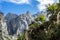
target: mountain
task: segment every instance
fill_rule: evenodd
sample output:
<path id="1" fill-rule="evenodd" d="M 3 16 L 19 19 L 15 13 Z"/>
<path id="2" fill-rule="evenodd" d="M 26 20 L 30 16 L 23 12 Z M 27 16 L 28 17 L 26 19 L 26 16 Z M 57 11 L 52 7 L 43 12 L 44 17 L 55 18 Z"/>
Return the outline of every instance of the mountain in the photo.
<path id="1" fill-rule="evenodd" d="M 3 31 L 6 33 L 8 33 L 7 36 L 9 38 L 12 40 L 15 40 L 18 38 L 18 34 L 19 36 L 20 34 L 26 32 L 24 31 L 29 29 L 29 24 L 30 24 L 34 21 L 36 21 L 34 19 L 38 17 L 40 14 L 38 11 L 35 15 L 31 15 L 29 11 L 27 11 L 26 14 L 22 14 L 18 16 L 18 15 L 10 13 L 9 13 L 5 16 L 3 20 L 6 20 L 5 24 L 6 22 L 6 29 L 5 27 L 6 31 L 7 32 Z M 14 38 L 13 39 L 13 37 L 14 37 Z M 5 40 L 6 40 L 6 39 L 5 38 Z M 15 39 L 15 38 L 16 38 L 16 39 Z"/>
<path id="2" fill-rule="evenodd" d="M 18 17 L 18 15 L 12 13 L 8 13 L 5 17 L 6 20 L 10 20 L 14 18 Z"/>
<path id="3" fill-rule="evenodd" d="M 19 34 L 20 36 L 20 34 L 25 32 L 25 30 L 28 30 L 29 26 L 27 25 L 31 24 L 32 20 L 33 22 L 34 20 L 33 16 L 29 13 L 31 12 L 27 12 L 26 14 L 22 14 L 18 16 L 18 15 L 10 13 L 7 14 L 4 19 L 7 20 L 6 22 L 7 26 L 7 29 L 8 35 L 12 35 L 10 36 L 14 37 L 12 40 L 14 39 L 15 40 L 14 38 L 16 37 L 16 39 Z M 12 37 L 8 36 L 9 37 L 11 38 Z"/>
<path id="4" fill-rule="evenodd" d="M 18 16 L 18 15 L 15 14 L 9 13 L 5 16 L 3 14 L 4 18 L 3 19 L 4 21 L 1 22 L 5 22 L 4 26 L 3 26 L 4 28 L 3 29 L 5 29 L 5 31 L 4 32 L 6 32 L 4 33 L 4 40 L 7 40 L 7 38 L 5 38 L 5 37 L 8 37 L 9 39 L 11 39 L 11 40 L 16 40 L 18 38 L 18 35 L 20 35 L 20 34 L 25 32 L 25 30 L 28 30 L 29 29 L 29 24 L 31 24 L 31 22 L 36 21 L 34 19 L 37 18 L 41 14 L 38 12 L 37 14 L 34 15 L 31 15 L 29 11 L 26 12 L 26 14 L 22 14 Z M 3 25 L 3 24 L 2 24 Z M 5 27 L 4 27 L 5 26 Z"/>
<path id="5" fill-rule="evenodd" d="M 38 12 L 37 13 L 33 15 L 34 19 L 38 17 L 38 16 L 42 13 Z"/>

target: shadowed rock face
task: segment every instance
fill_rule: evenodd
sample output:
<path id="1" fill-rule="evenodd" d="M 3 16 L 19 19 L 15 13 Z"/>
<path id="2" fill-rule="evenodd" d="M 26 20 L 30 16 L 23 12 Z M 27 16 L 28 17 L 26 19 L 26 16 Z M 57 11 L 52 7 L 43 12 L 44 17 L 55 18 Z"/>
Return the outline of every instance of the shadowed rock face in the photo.
<path id="1" fill-rule="evenodd" d="M 13 19 L 9 21 L 7 25 L 9 26 L 7 27 L 9 35 L 13 35 L 16 34 L 19 24 L 19 22 L 17 20 Z"/>
<path id="2" fill-rule="evenodd" d="M 6 20 L 8 21 L 17 17 L 18 17 L 18 15 L 10 13 L 8 13 L 5 17 Z"/>
<path id="3" fill-rule="evenodd" d="M 8 33 L 9 35 L 13 35 L 16 34 L 17 35 L 21 33 L 19 32 L 25 32 L 23 31 L 28 29 L 28 25 L 33 21 L 34 21 L 34 19 L 30 13 L 28 11 L 27 14 L 23 14 L 18 16 L 19 15 L 14 14 L 10 14 L 10 13 L 5 16 L 7 17 L 5 17 L 7 21 L 7 27 Z"/>

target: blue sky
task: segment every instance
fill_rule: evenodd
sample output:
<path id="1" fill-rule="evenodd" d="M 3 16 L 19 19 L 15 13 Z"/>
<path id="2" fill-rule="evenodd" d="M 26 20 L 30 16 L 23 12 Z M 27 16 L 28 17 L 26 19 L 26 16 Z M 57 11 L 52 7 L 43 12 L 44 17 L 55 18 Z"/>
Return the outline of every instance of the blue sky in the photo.
<path id="1" fill-rule="evenodd" d="M 52 4 L 58 2 L 57 0 L 0 0 L 0 11 L 1 11 L 5 14 L 9 13 L 10 12 L 15 14 L 19 14 L 26 13 L 26 11 L 30 11 L 31 14 L 36 14 L 34 13 L 42 11 L 46 9 L 45 5 L 48 5 L 49 3 Z"/>

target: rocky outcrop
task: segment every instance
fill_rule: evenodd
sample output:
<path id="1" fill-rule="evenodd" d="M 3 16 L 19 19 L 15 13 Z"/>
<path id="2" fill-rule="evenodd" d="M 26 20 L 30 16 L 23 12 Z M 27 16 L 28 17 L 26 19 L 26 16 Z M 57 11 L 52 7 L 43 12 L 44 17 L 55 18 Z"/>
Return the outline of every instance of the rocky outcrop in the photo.
<path id="1" fill-rule="evenodd" d="M 18 15 L 10 13 L 9 13 L 4 17 L 2 17 L 2 22 L 1 20 L 2 26 L 2 31 L 3 31 L 2 35 L 4 40 L 17 40 L 18 36 L 19 35 L 21 35 L 19 34 L 26 32 L 24 31 L 29 29 L 29 23 L 30 25 L 32 21 L 33 23 L 34 19 L 39 15 L 37 14 L 33 15 L 32 16 L 28 10 L 26 14 L 22 14 L 18 16 Z M 3 14 L 2 16 L 4 16 Z M 36 16 L 35 17 L 35 15 L 36 15 Z"/>
<path id="2" fill-rule="evenodd" d="M 8 34 L 7 27 L 6 20 L 4 20 L 4 17 L 3 13 L 0 13 L 0 32 L 1 36 L 0 34 L 0 40 L 8 40 Z"/>
<path id="3" fill-rule="evenodd" d="M 7 26 L 5 27 L 7 27 L 8 37 L 10 40 L 17 40 L 18 34 L 19 36 L 22 32 L 23 34 L 25 30 L 28 30 L 29 26 L 27 25 L 31 24 L 32 21 L 34 21 L 34 19 L 32 15 L 28 12 L 26 14 L 22 14 L 18 16 L 19 15 L 9 13 L 5 16 L 5 20 L 8 20 L 6 22 Z"/>
<path id="4" fill-rule="evenodd" d="M 5 17 L 6 20 L 8 21 L 14 18 L 18 17 L 18 15 L 12 13 L 8 13 Z"/>

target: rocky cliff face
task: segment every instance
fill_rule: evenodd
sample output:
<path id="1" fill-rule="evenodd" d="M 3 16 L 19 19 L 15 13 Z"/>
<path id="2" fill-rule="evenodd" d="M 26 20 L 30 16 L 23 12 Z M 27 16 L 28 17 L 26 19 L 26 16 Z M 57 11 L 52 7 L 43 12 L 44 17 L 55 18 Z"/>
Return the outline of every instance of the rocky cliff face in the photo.
<path id="1" fill-rule="evenodd" d="M 18 15 L 12 13 L 8 13 L 5 17 L 6 20 L 8 21 L 12 19 L 17 17 Z"/>
<path id="2" fill-rule="evenodd" d="M 9 34 L 13 35 L 15 32 L 16 34 L 15 30 L 16 32 L 19 27 L 21 31 L 22 29 L 22 31 L 28 29 L 28 25 L 33 21 L 34 21 L 34 19 L 30 13 L 26 13 L 28 14 L 24 14 L 17 16 L 12 14 L 8 14 L 7 17 L 4 18 L 6 18 L 8 22 L 7 21 L 8 26 L 8 30 Z M 8 15 L 9 15 L 9 16 L 8 17 Z M 11 17 L 11 15 L 12 15 L 12 16 Z"/>
<path id="3" fill-rule="evenodd" d="M 5 21 L 3 13 L 0 13 L 0 40 L 8 40 L 9 36 L 8 35 L 7 26 L 6 19 Z"/>
<path id="4" fill-rule="evenodd" d="M 12 40 L 16 40 L 18 35 L 20 35 L 20 33 L 23 33 L 25 30 L 28 30 L 29 27 L 28 25 L 31 24 L 32 21 L 34 21 L 34 19 L 33 16 L 28 12 L 26 14 L 22 14 L 18 16 L 18 15 L 15 14 L 11 14 L 11 13 L 8 14 L 5 16 L 5 20 L 7 20 L 7 31 L 9 36 L 10 35 L 10 37 Z M 16 37 L 16 39 L 14 39 Z M 11 37 L 12 37 L 12 38 Z M 14 37 L 14 38 L 13 38 Z"/>

